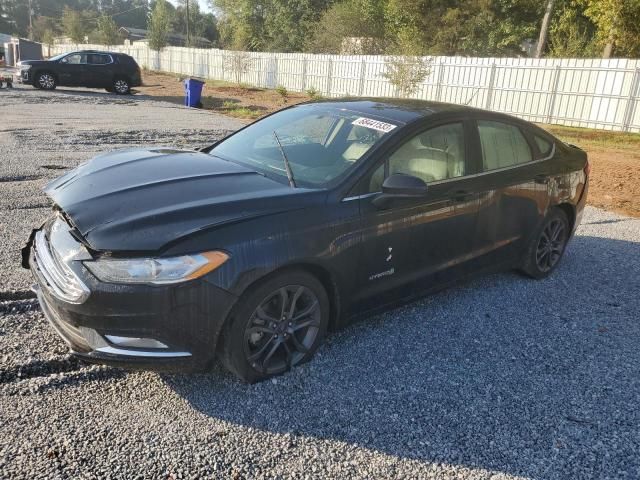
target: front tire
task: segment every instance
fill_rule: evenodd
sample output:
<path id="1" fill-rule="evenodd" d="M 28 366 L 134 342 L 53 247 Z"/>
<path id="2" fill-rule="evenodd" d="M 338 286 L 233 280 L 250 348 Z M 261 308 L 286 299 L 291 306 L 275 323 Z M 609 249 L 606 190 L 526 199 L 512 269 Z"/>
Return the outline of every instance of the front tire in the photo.
<path id="1" fill-rule="evenodd" d="M 548 214 L 534 235 L 525 255 L 522 270 L 523 272 L 533 278 L 539 279 L 547 277 L 553 272 L 560 262 L 565 250 L 569 238 L 570 232 L 569 222 L 566 213 L 559 208 L 553 208 Z"/>
<path id="2" fill-rule="evenodd" d="M 113 90 L 116 94 L 121 95 L 126 95 L 130 93 L 130 85 L 128 79 L 121 77 L 119 77 L 113 80 Z"/>
<path id="3" fill-rule="evenodd" d="M 48 72 L 41 72 L 36 75 L 34 82 L 34 87 L 45 90 L 53 90 L 57 87 L 57 82 L 55 77 L 52 73 Z"/>
<path id="4" fill-rule="evenodd" d="M 231 315 L 223 329 L 219 357 L 224 366 L 246 383 L 253 383 L 281 374 L 298 365 L 310 360 L 324 338 L 329 320 L 329 302 L 327 294 L 321 283 L 313 276 L 303 271 L 296 270 L 278 274 L 250 291 L 246 292 L 238 302 L 238 307 Z"/>

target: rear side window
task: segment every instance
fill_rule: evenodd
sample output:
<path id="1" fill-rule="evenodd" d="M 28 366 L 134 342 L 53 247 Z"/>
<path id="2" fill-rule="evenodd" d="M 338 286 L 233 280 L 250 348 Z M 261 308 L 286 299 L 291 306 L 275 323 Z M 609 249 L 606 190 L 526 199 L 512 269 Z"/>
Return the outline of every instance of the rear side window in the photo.
<path id="1" fill-rule="evenodd" d="M 137 64 L 135 61 L 133 57 L 126 55 L 121 55 L 119 56 L 118 57 L 118 62 L 121 64 L 128 66 L 136 66 L 137 68 Z"/>
<path id="2" fill-rule="evenodd" d="M 98 65 L 103 65 L 111 63 L 111 57 L 107 55 L 99 54 L 88 54 L 88 62 L 89 64 Z"/>
<path id="3" fill-rule="evenodd" d="M 545 157 L 549 155 L 551 151 L 553 146 L 552 142 L 545 138 L 538 135 L 534 135 L 534 139 L 540 152 L 542 157 Z"/>
<path id="4" fill-rule="evenodd" d="M 529 162 L 533 160 L 531 149 L 525 137 L 517 126 L 501 122 L 489 121 L 482 120 L 478 122 L 478 127 L 482 150 L 483 158 L 483 170 L 487 171 L 514 166 Z"/>

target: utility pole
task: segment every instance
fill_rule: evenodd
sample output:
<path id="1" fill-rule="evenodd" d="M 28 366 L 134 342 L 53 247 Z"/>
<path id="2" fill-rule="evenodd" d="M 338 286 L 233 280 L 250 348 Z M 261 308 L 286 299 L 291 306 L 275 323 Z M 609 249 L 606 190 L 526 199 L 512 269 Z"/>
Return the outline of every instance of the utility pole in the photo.
<path id="1" fill-rule="evenodd" d="M 33 14 L 32 5 L 32 0 L 29 0 L 28 4 L 29 12 L 29 39 L 33 41 L 33 27 L 32 18 Z"/>
<path id="2" fill-rule="evenodd" d="M 550 23 L 553 11 L 554 5 L 555 0 L 548 0 L 546 8 L 541 27 L 538 43 L 536 50 L 536 58 L 541 58 L 545 50 L 547 42 Z"/>
<path id="3" fill-rule="evenodd" d="M 185 46 L 189 47 L 191 46 L 190 37 L 190 30 L 189 26 L 190 22 L 189 7 L 189 0 L 186 0 L 186 35 L 187 39 L 186 44 Z"/>

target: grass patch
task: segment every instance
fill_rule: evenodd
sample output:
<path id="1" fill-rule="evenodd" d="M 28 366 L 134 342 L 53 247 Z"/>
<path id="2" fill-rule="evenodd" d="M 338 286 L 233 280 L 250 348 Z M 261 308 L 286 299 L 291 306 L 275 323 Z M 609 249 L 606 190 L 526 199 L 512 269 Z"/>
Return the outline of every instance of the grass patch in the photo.
<path id="1" fill-rule="evenodd" d="M 239 105 L 237 103 L 230 101 L 225 101 L 222 105 L 221 112 L 228 115 L 239 118 L 250 119 L 255 119 L 259 117 L 264 113 L 262 110 Z"/>
<path id="2" fill-rule="evenodd" d="M 543 128 L 564 141 L 582 147 L 594 147 L 618 149 L 635 150 L 640 149 L 640 134 L 599 130 L 583 128 L 541 124 L 540 127 Z"/>

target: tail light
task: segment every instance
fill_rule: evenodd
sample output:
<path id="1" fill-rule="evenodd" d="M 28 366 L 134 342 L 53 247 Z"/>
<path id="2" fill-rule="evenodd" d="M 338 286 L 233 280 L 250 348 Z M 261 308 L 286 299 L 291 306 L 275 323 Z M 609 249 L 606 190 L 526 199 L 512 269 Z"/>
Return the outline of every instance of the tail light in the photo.
<path id="1" fill-rule="evenodd" d="M 591 170 L 591 166 L 589 161 L 587 157 L 586 162 L 586 163 L 583 170 L 584 170 L 585 175 L 588 177 L 590 174 Z"/>

